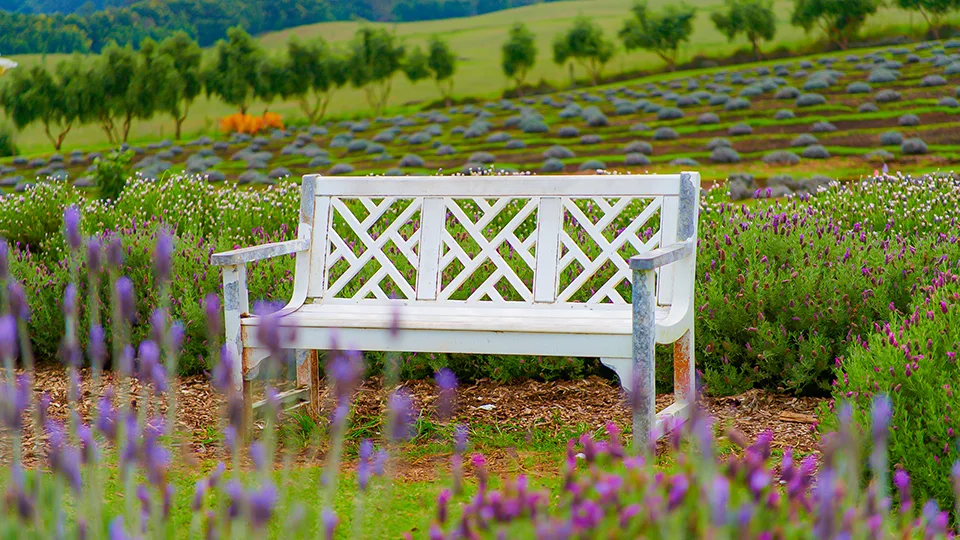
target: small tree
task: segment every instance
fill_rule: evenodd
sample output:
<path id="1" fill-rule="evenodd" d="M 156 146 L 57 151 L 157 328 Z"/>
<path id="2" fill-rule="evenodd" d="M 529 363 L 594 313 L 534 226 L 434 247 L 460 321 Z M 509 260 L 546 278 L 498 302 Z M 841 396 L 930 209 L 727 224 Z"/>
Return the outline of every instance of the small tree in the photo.
<path id="1" fill-rule="evenodd" d="M 774 13 L 772 0 L 726 0 L 726 10 L 712 13 L 711 19 L 718 30 L 732 42 L 740 34 L 744 34 L 752 46 L 755 57 L 758 61 L 761 57 L 760 41 L 764 40 L 769 41 L 774 38 L 776 31 L 776 18 Z"/>
<path id="2" fill-rule="evenodd" d="M 133 119 L 146 120 L 151 118 L 159 111 L 167 111 L 175 106 L 177 96 L 174 90 L 176 75 L 172 59 L 159 53 L 159 44 L 150 38 L 141 41 L 134 77 L 128 91 L 128 98 L 124 104 L 125 108 L 122 129 L 122 141 L 127 142 Z"/>
<path id="3" fill-rule="evenodd" d="M 935 39 L 939 40 L 939 30 L 942 26 L 943 18 L 950 12 L 960 8 L 960 0 L 896 0 L 896 5 L 902 9 L 918 11 L 928 24 L 929 30 L 933 35 Z"/>
<path id="4" fill-rule="evenodd" d="M 335 90 L 344 86 L 348 79 L 348 65 L 344 58 L 331 49 L 322 38 L 308 43 L 303 43 L 294 37 L 288 44 L 287 62 L 285 74 L 288 80 L 284 97 L 297 99 L 301 110 L 311 123 L 315 123 L 324 116 Z"/>
<path id="5" fill-rule="evenodd" d="M 457 65 L 457 58 L 446 42 L 437 36 L 433 36 L 430 41 L 428 47 L 428 55 L 427 64 L 433 78 L 438 88 L 448 107 L 450 107 L 454 82 L 453 77 L 456 71 Z"/>
<path id="6" fill-rule="evenodd" d="M 177 139 L 181 139 L 182 125 L 189 113 L 190 108 L 203 89 L 201 70 L 202 52 L 197 42 L 184 32 L 178 31 L 161 42 L 159 49 L 160 54 L 170 59 L 173 68 L 170 91 L 174 96 L 164 111 L 172 116 L 175 121 L 175 135 Z"/>
<path id="7" fill-rule="evenodd" d="M 386 105 L 392 88 L 393 77 L 404 65 L 405 49 L 398 41 L 395 35 L 383 29 L 374 29 L 365 27 L 358 30 L 352 43 L 349 64 L 350 80 L 354 87 L 364 89 L 369 104 L 373 110 L 375 115 L 379 115 Z"/>
<path id="8" fill-rule="evenodd" d="M 515 82 L 518 91 L 522 96 L 522 86 L 529 72 L 535 64 L 538 51 L 535 41 L 535 35 L 522 23 L 517 23 L 510 29 L 508 41 L 502 45 L 502 67 L 504 74 Z"/>
<path id="9" fill-rule="evenodd" d="M 801 27 L 808 32 L 815 27 L 820 28 L 831 42 L 835 43 L 840 49 L 847 49 L 850 39 L 856 37 L 868 17 L 876 13 L 880 0 L 794 0 L 794 9 L 791 19 L 793 25 Z"/>
<path id="10" fill-rule="evenodd" d="M 271 56 L 263 56 L 258 67 L 256 81 L 254 87 L 254 97 L 262 101 L 265 105 L 264 113 L 268 112 L 271 105 L 278 97 L 289 94 L 286 86 L 291 83 L 286 72 L 286 62 L 278 58 Z"/>
<path id="11" fill-rule="evenodd" d="M 627 50 L 642 49 L 653 52 L 666 62 L 671 71 L 675 70 L 680 44 L 689 41 L 693 29 L 692 24 L 696 13 L 695 9 L 684 4 L 667 6 L 662 13 L 655 14 L 649 11 L 646 1 L 639 1 L 632 6 L 633 17 L 625 22 L 619 34 Z"/>
<path id="12" fill-rule="evenodd" d="M 598 83 L 601 74 L 604 67 L 614 54 L 614 44 L 605 38 L 602 29 L 588 17 L 578 16 L 574 21 L 573 26 L 565 33 L 557 36 L 553 44 L 555 64 L 562 65 L 572 59 L 581 64 L 588 73 L 594 85 Z"/>
<path id="13" fill-rule="evenodd" d="M 239 27 L 228 29 L 228 41 L 221 40 L 217 42 L 214 61 L 204 71 L 204 82 L 208 96 L 215 95 L 228 104 L 238 108 L 245 115 L 255 95 L 263 51 L 249 34 Z"/>
<path id="14" fill-rule="evenodd" d="M 138 54 L 129 46 L 123 48 L 113 43 L 103 49 L 92 69 L 88 71 L 88 85 L 94 98 L 92 102 L 92 115 L 100 124 L 110 144 L 119 143 L 122 136 L 120 130 L 124 118 L 135 105 L 133 96 L 130 91 L 132 83 L 137 73 Z"/>
<path id="15" fill-rule="evenodd" d="M 418 45 L 411 53 L 407 55 L 403 66 L 403 70 L 406 76 L 411 83 L 415 84 L 421 80 L 425 79 L 431 75 L 430 69 L 428 63 L 428 57 Z"/>
<path id="16" fill-rule="evenodd" d="M 91 105 L 93 96 L 87 83 L 88 79 L 83 57 L 77 55 L 58 64 L 53 75 L 45 67 L 37 65 L 31 68 L 14 70 L 9 80 L 0 93 L 0 104 L 17 129 L 22 130 L 35 122 L 40 122 L 46 135 L 56 150 L 60 150 L 65 138 L 75 124 L 83 122 L 89 118 L 93 109 Z"/>

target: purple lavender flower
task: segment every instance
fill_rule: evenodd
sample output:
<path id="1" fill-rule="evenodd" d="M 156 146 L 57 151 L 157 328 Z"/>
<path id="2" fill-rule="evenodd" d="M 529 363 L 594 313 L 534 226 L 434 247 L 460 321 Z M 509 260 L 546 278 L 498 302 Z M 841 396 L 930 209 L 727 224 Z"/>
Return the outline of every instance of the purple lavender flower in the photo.
<path id="1" fill-rule="evenodd" d="M 191 508 L 195 513 L 201 510 L 203 506 L 207 491 L 209 488 L 209 480 L 206 478 L 202 478 L 195 483 L 194 495 L 191 504 Z"/>
<path id="2" fill-rule="evenodd" d="M 9 276 L 9 246 L 7 242 L 4 238 L 0 237 L 0 282 L 6 281 Z"/>
<path id="3" fill-rule="evenodd" d="M 47 456 L 52 471 L 64 478 L 75 493 L 79 493 L 82 485 L 80 465 L 81 459 L 79 451 L 67 443 L 64 428 L 58 421 L 48 421 L 46 427 L 49 443 L 49 447 Z"/>
<path id="4" fill-rule="evenodd" d="M 454 398 L 457 385 L 457 380 L 456 376 L 450 368 L 443 368 L 435 373 L 435 380 L 440 390 L 437 408 L 441 418 L 447 418 L 452 414 Z"/>
<path id="5" fill-rule="evenodd" d="M 173 238 L 168 231 L 162 230 L 158 236 L 154 253 L 154 269 L 156 277 L 159 282 L 165 282 L 170 278 L 172 256 L 174 248 L 173 243 Z"/>
<path id="6" fill-rule="evenodd" d="M 910 479 L 908 474 L 903 468 L 899 468 L 894 472 L 893 479 L 893 483 L 900 495 L 901 505 L 909 504 L 910 500 Z"/>
<path id="7" fill-rule="evenodd" d="M 17 280 L 9 280 L 7 288 L 10 306 L 10 312 L 20 320 L 24 322 L 29 321 L 30 317 L 30 310 L 23 287 Z"/>
<path id="8" fill-rule="evenodd" d="M 124 524 L 123 516 L 118 516 L 111 521 L 108 530 L 108 536 L 109 540 L 130 540 L 130 536 L 126 532 Z"/>
<path id="9" fill-rule="evenodd" d="M 717 527 L 724 527 L 728 524 L 730 487 L 729 482 L 726 477 L 720 475 L 716 475 L 711 482 L 708 494 L 712 524 Z"/>
<path id="10" fill-rule="evenodd" d="M 115 285 L 115 291 L 120 309 L 120 315 L 131 323 L 135 322 L 137 317 L 134 295 L 134 288 L 133 283 L 127 276 L 122 276 L 117 281 Z"/>
<path id="11" fill-rule="evenodd" d="M 13 480 L 7 492 L 7 500 L 9 505 L 12 500 L 12 505 L 16 508 L 16 512 L 24 522 L 28 522 L 34 518 L 36 507 L 36 499 L 34 493 L 27 493 L 25 482 L 25 475 L 22 466 L 19 462 L 12 463 L 12 470 L 11 475 Z"/>
<path id="12" fill-rule="evenodd" d="M 117 433 L 117 421 L 118 413 L 117 409 L 113 407 L 112 402 L 114 395 L 113 388 L 108 386 L 105 391 L 103 396 L 98 403 L 97 414 L 95 422 L 96 428 L 111 442 L 115 441 Z"/>
<path id="13" fill-rule="evenodd" d="M 219 336 L 222 328 L 221 320 L 222 316 L 219 298 L 217 294 L 213 293 L 209 293 L 204 300 L 204 307 L 208 333 L 212 336 Z"/>
<path id="14" fill-rule="evenodd" d="M 119 236 L 115 236 L 108 245 L 107 250 L 107 260 L 110 265 L 118 269 L 122 266 L 125 256 L 121 238 Z"/>
<path id="15" fill-rule="evenodd" d="M 280 318 L 276 313 L 279 307 L 274 304 L 266 302 L 258 302 L 254 308 L 254 313 L 259 319 L 256 329 L 256 333 L 257 339 L 263 347 L 270 351 L 271 356 L 275 359 L 280 359 L 282 348 L 282 344 Z"/>
<path id="16" fill-rule="evenodd" d="M 227 482 L 225 486 L 225 491 L 228 497 L 229 503 L 227 511 L 228 517 L 235 519 L 239 516 L 246 503 L 245 494 L 242 485 L 236 480 L 234 479 Z"/>
<path id="17" fill-rule="evenodd" d="M 90 327 L 88 343 L 88 354 L 94 367 L 99 369 L 103 366 L 106 356 L 105 332 L 102 326 L 96 324 Z"/>
<path id="18" fill-rule="evenodd" d="M 0 358 L 9 359 L 14 359 L 18 353 L 18 334 L 16 320 L 12 315 L 5 315 L 0 318 Z"/>
<path id="19" fill-rule="evenodd" d="M 278 495 L 276 487 L 271 483 L 267 483 L 259 489 L 252 491 L 248 497 L 251 524 L 254 529 L 261 529 L 270 519 L 278 499 Z"/>
<path id="20" fill-rule="evenodd" d="M 438 523 L 442 525 L 446 523 L 448 516 L 448 504 L 452 496 L 451 491 L 447 489 L 443 489 L 440 493 L 437 500 L 437 513 L 438 511 L 437 519 Z"/>
<path id="21" fill-rule="evenodd" d="M 416 414 L 410 393 L 403 389 L 398 389 L 393 392 L 388 401 L 388 407 L 392 414 L 392 425 L 388 426 L 389 437 L 395 441 L 405 440 L 409 438 L 413 435 L 414 425 Z"/>
<path id="22" fill-rule="evenodd" d="M 370 461 L 373 454 L 373 443 L 368 439 L 363 439 L 359 448 L 359 460 L 357 474 L 358 485 L 361 491 L 365 492 L 368 486 L 371 474 L 371 465 Z"/>
<path id="23" fill-rule="evenodd" d="M 102 254 L 103 248 L 99 239 L 95 236 L 89 238 L 87 242 L 87 270 L 95 275 L 100 273 L 102 265 Z"/>
<path id="24" fill-rule="evenodd" d="M 14 383 L 0 382 L 0 416 L 3 425 L 8 429 L 14 432 L 18 432 L 22 430 L 23 426 L 22 419 L 30 404 L 31 384 L 29 377 L 25 374 L 17 377 Z"/>
<path id="25" fill-rule="evenodd" d="M 64 219 L 65 235 L 68 245 L 73 251 L 80 249 L 82 245 L 82 239 L 79 231 L 80 215 L 77 209 L 71 205 L 65 209 L 63 219 Z"/>
<path id="26" fill-rule="evenodd" d="M 250 457 L 258 471 L 262 471 L 266 464 L 266 449 L 262 442 L 256 441 L 250 445 Z"/>
<path id="27" fill-rule="evenodd" d="M 228 393 L 234 389 L 233 375 L 234 367 L 234 362 L 231 351 L 227 346 L 221 347 L 220 360 L 214 367 L 211 378 L 213 386 L 219 391 L 223 393 Z"/>
<path id="28" fill-rule="evenodd" d="M 683 503 L 689 489 L 689 480 L 685 474 L 678 474 L 673 478 L 669 492 L 667 506 L 668 511 L 672 511 L 678 507 Z"/>
<path id="29" fill-rule="evenodd" d="M 338 518 L 332 509 L 328 508 L 325 508 L 322 513 L 322 520 L 324 532 L 324 536 L 326 540 L 332 540 L 339 522 Z"/>

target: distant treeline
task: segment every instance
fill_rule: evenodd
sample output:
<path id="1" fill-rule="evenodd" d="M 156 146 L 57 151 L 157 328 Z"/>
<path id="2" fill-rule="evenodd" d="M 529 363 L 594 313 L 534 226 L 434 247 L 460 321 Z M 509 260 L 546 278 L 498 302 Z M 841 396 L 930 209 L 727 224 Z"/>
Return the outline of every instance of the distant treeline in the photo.
<path id="1" fill-rule="evenodd" d="M 162 39 L 178 31 L 185 31 L 204 48 L 225 37 L 229 27 L 240 26 L 253 35 L 301 25 L 334 20 L 412 21 L 471 16 L 551 0 L 163 0 L 0 0 L 0 51 L 4 54 L 99 52 L 110 42 L 137 47 L 144 38 Z"/>

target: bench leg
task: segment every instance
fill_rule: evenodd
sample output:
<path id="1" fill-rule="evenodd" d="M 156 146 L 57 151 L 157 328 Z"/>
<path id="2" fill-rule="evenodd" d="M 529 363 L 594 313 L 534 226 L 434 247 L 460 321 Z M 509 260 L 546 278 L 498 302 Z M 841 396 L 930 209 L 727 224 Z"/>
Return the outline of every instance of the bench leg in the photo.
<path id="1" fill-rule="evenodd" d="M 619 378 L 620 384 L 624 391 L 628 393 L 632 390 L 633 378 L 633 360 L 629 358 L 601 358 L 600 361 L 603 365 L 609 368 L 615 372 Z"/>
<path id="2" fill-rule="evenodd" d="M 655 346 L 656 328 L 655 313 L 656 305 L 655 272 L 651 270 L 634 270 L 632 286 L 633 321 L 633 353 L 631 406 L 633 410 L 633 444 L 635 452 L 645 451 L 650 448 L 649 439 L 656 424 L 655 409 Z"/>
<path id="3" fill-rule="evenodd" d="M 675 401 L 687 405 L 693 405 L 696 400 L 694 349 L 694 334 L 691 328 L 674 344 L 674 385 Z"/>
<path id="4" fill-rule="evenodd" d="M 297 358 L 297 386 L 300 388 L 308 388 L 309 403 L 308 408 L 309 415 L 314 419 L 319 418 L 320 410 L 320 393 L 319 370 L 318 351 L 314 350 L 298 351 Z"/>

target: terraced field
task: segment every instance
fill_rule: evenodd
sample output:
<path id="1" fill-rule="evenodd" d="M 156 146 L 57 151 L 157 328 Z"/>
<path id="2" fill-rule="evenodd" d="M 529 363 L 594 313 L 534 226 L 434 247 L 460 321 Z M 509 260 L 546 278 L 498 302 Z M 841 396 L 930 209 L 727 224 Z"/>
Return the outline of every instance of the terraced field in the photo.
<path id="1" fill-rule="evenodd" d="M 708 182 L 737 177 L 745 179 L 736 198 L 749 197 L 758 186 L 778 186 L 778 194 L 804 189 L 801 177 L 855 178 L 887 162 L 914 173 L 950 167 L 960 159 L 960 131 L 957 82 L 960 77 L 960 41 L 955 41 L 788 62 L 749 65 L 737 70 L 717 70 L 630 81 L 614 86 L 421 112 L 411 115 L 292 128 L 257 137 L 238 135 L 218 142 L 204 137 L 180 146 L 166 142 L 135 149 L 137 170 L 148 179 L 181 172 L 205 175 L 212 181 L 230 180 L 253 185 L 272 183 L 278 178 L 318 172 L 326 174 L 445 174 L 489 168 L 550 173 L 605 170 L 642 172 L 697 168 Z M 91 186 L 88 167 L 96 154 L 75 153 L 65 156 L 1 161 L 0 186 L 21 191 L 39 176 Z"/>

